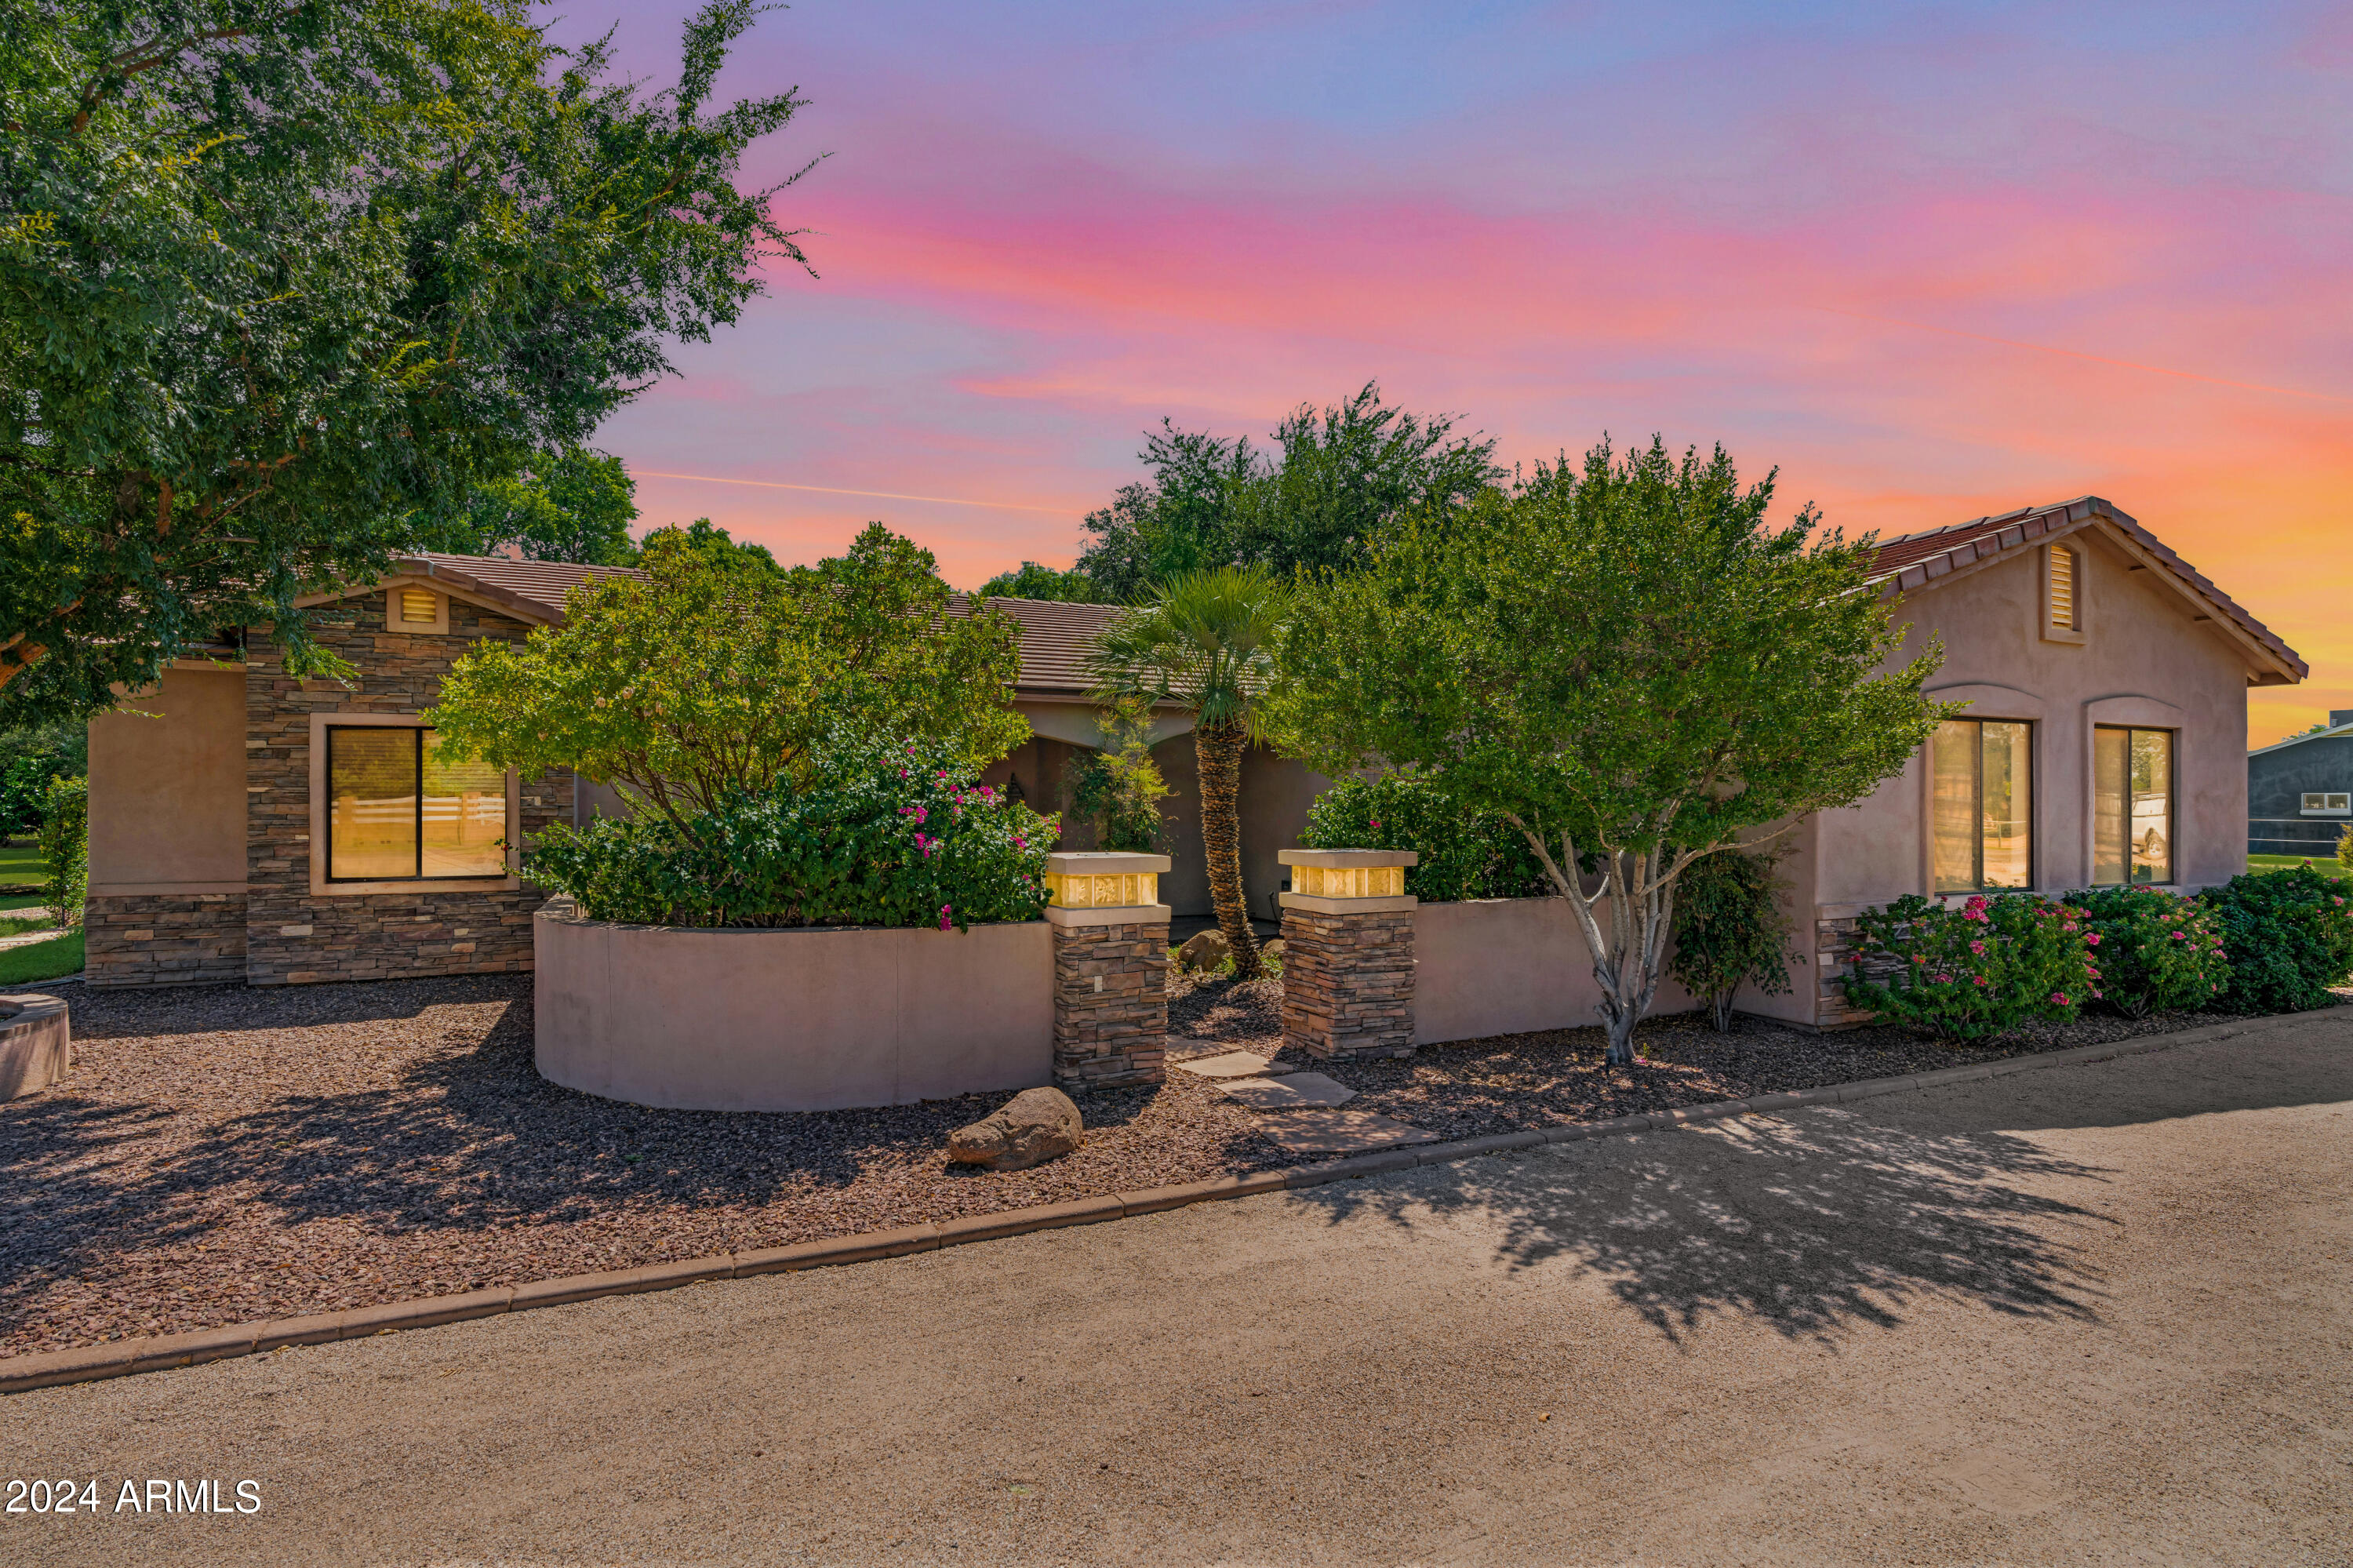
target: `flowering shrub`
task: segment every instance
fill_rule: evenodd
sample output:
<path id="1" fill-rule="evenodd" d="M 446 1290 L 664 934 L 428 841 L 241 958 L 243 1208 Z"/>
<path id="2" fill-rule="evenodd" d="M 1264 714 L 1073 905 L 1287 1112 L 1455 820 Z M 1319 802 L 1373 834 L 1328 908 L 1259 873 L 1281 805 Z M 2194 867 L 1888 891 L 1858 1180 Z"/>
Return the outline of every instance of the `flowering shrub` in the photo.
<path id="1" fill-rule="evenodd" d="M 735 792 L 682 827 L 661 818 L 598 821 L 583 831 L 561 826 L 543 834 L 525 859 L 524 874 L 540 885 L 573 895 L 589 918 L 697 927 L 928 926 L 962 930 L 976 923 L 1038 920 L 1047 901 L 1043 864 L 1058 831 L 1056 824 L 981 784 L 946 744 L 916 742 L 836 747 L 806 787 Z"/>
<path id="2" fill-rule="evenodd" d="M 1957 907 L 1913 895 L 1858 916 L 1859 940 L 1853 972 L 1843 980 L 1850 1003 L 1947 1042 L 1990 1039 L 2031 1020 L 2064 1022 L 2101 993 L 2102 969 L 2078 910 L 2035 895 L 2001 895 L 1989 898 L 1972 895 Z"/>
<path id="3" fill-rule="evenodd" d="M 1391 775 L 1373 779 L 1344 778 L 1313 801 L 1301 840 L 1303 847 L 1413 850 L 1420 855 L 1417 864 L 1406 870 L 1406 893 L 1430 902 L 1546 895 L 1554 891 L 1523 834 L 1498 817 L 1467 810 L 1437 783 L 1411 777 Z"/>
<path id="4" fill-rule="evenodd" d="M 2327 989 L 2353 974 L 2353 909 L 2345 883 L 2304 865 L 2285 870 L 2242 874 L 2224 885 L 2198 895 L 2218 923 L 2232 965 L 2229 983 L 2212 1004 L 2220 1010 L 2246 1013 L 2270 1013 L 2328 1006 L 2335 1000 Z"/>
<path id="5" fill-rule="evenodd" d="M 2116 886 L 2068 894 L 2064 902 L 2080 911 L 2099 969 L 2105 1004 L 2128 1017 L 2138 1018 L 2149 1012 L 2211 1007 L 2226 989 L 2232 970 L 2220 924 L 2212 910 L 2196 900 L 2149 886 Z"/>

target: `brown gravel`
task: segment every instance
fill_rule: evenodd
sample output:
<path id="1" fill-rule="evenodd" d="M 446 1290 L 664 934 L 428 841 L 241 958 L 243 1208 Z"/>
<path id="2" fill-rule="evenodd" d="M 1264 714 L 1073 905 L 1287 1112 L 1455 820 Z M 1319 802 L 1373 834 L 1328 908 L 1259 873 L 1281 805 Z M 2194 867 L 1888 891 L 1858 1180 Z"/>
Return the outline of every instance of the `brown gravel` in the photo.
<path id="1" fill-rule="evenodd" d="M 1083 1097 L 1089 1139 L 1078 1153 L 1028 1172 L 980 1172 L 944 1164 L 946 1133 L 993 1110 L 1002 1095 L 892 1108 L 793 1116 L 649 1110 L 548 1085 L 533 1070 L 529 976 L 262 989 L 219 987 L 72 994 L 75 1070 L 55 1089 L 0 1106 L 0 1355 L 295 1315 L 822 1238 L 1291 1163 L 1254 1132 L 1252 1115 L 1186 1074 L 1158 1091 L 1109 1091 Z"/>
<path id="2" fill-rule="evenodd" d="M 1156 1090 L 1098 1092 L 1082 1098 L 1089 1140 L 1077 1154 L 1026 1172 L 984 1172 L 945 1165 L 945 1137 L 1005 1097 L 978 1096 L 895 1108 L 797 1115 L 667 1111 L 608 1102 L 545 1083 L 533 1070 L 528 976 L 264 989 L 221 987 L 72 994 L 77 1066 L 58 1087 L 0 1107 L 0 1356 L 357 1306 L 853 1234 L 1293 1163 L 1256 1132 L 1254 1116 L 1186 1073 Z M 1429 1048 L 1406 1060 L 1321 1065 L 1365 1096 L 1356 1103 L 1453 1139 L 2052 1050 L 2220 1021 L 2204 1013 L 2028 1031 L 1991 1051 L 1951 1051 L 1884 1028 L 1817 1036 L 1746 1021 L 1722 1037 L 1690 1018 L 1644 1025 L 1645 1070 L 1605 1071 L 1598 1029 L 1566 1030 Z M 1277 1052 L 1282 982 L 1178 976 L 1171 979 L 1172 1034 Z"/>
<path id="3" fill-rule="evenodd" d="M 1335 1064 L 1282 1052 L 1279 978 L 1246 982 L 1189 974 L 1171 977 L 1171 1033 L 1215 1044 L 1171 1054 L 1179 1058 L 1247 1046 L 1290 1068 L 1312 1067 L 1360 1092 L 1351 1107 L 1388 1115 L 1452 1139 L 1591 1120 L 2037 1054 L 2230 1022 L 2233 1015 L 2210 1012 L 2156 1014 L 2138 1020 L 2094 1014 L 2064 1026 L 2036 1024 L 2015 1031 L 1989 1048 L 1949 1048 L 1895 1027 L 1865 1027 L 1816 1034 L 1740 1016 L 1729 1033 L 1719 1034 L 1697 1013 L 1646 1020 L 1636 1037 L 1648 1065 L 1635 1072 L 1604 1066 L 1605 1037 L 1599 1027 L 1558 1030 L 1422 1047 L 1409 1058 Z"/>

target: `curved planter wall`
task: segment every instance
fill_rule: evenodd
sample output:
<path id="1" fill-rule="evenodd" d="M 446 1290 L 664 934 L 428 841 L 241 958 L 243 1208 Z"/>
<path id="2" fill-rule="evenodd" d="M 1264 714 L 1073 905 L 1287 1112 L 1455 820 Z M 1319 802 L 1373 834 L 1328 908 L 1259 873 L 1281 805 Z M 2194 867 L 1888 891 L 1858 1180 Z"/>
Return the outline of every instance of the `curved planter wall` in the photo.
<path id="1" fill-rule="evenodd" d="M 1052 1082 L 1052 956 L 1045 922 L 982 926 L 964 933 L 918 929 L 691 929 L 579 920 L 565 901 L 535 916 L 535 1061 L 550 1081 L 606 1097 L 667 1108 L 803 1111 L 905 1104 L 969 1093 L 1013 1091 Z"/>
<path id="2" fill-rule="evenodd" d="M 38 1092 L 69 1072 L 72 1060 L 68 1003 L 51 995 L 26 992 L 0 994 L 0 1100 Z"/>

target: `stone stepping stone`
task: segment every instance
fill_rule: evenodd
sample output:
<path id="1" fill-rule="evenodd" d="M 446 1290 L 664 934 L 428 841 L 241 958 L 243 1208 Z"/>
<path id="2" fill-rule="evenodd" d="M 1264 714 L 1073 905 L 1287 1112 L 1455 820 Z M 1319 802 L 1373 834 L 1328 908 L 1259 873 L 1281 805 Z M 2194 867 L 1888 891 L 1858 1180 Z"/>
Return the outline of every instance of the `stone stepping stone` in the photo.
<path id="1" fill-rule="evenodd" d="M 1393 1147 L 1438 1141 L 1437 1135 L 1367 1110 L 1312 1109 L 1267 1116 L 1256 1124 L 1257 1130 L 1287 1152 L 1297 1154 L 1340 1154 L 1366 1152 Z"/>
<path id="2" fill-rule="evenodd" d="M 1314 1107 L 1338 1107 L 1356 1097 L 1357 1092 L 1320 1073 L 1302 1071 L 1279 1078 L 1249 1078 L 1221 1081 L 1219 1086 L 1227 1096 L 1250 1107 L 1264 1111 L 1286 1111 Z"/>
<path id="3" fill-rule="evenodd" d="M 1269 1071 L 1269 1059 L 1254 1053 L 1235 1051 L 1216 1056 L 1173 1062 L 1168 1065 L 1182 1070 L 1213 1079 L 1259 1078 Z"/>

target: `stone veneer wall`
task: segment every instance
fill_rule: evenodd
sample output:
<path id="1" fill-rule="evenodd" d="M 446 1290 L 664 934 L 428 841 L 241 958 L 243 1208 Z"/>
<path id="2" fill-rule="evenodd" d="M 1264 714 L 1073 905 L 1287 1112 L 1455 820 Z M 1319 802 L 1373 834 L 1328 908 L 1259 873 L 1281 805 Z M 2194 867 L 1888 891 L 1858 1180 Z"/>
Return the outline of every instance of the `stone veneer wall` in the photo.
<path id="1" fill-rule="evenodd" d="M 424 883 L 414 892 L 312 895 L 310 890 L 310 716 L 314 713 L 416 714 L 438 701 L 441 678 L 472 642 L 488 637 L 521 643 L 528 626 L 451 598 L 448 636 L 386 632 L 385 594 L 379 590 L 324 606 L 317 641 L 358 668 L 355 690 L 332 680 L 297 681 L 287 674 L 276 641 L 257 630 L 248 640 L 248 861 L 246 980 L 256 985 L 530 969 L 533 959 L 533 916 L 546 895 L 528 884 L 515 889 L 437 891 Z M 521 826 L 526 837 L 571 816 L 573 781 L 564 774 L 522 783 Z"/>
<path id="2" fill-rule="evenodd" d="M 1815 1025 L 1820 1028 L 1842 1028 L 1872 1022 L 1873 1014 L 1849 1005 L 1841 983 L 1852 970 L 1859 936 L 1856 916 L 1864 906 L 1825 906 L 1818 907 L 1815 924 L 1814 982 L 1816 989 Z M 1894 959 L 1884 957 L 1865 961 L 1865 972 L 1879 980 L 1898 967 Z"/>
<path id="3" fill-rule="evenodd" d="M 85 976 L 90 986 L 125 987 L 234 982 L 245 978 L 247 953 L 247 906 L 244 894 L 116 895 L 90 896 L 85 905 Z"/>
<path id="4" fill-rule="evenodd" d="M 1286 1045 L 1294 1042 L 1317 1059 L 1409 1055 L 1413 1050 L 1414 911 L 1410 908 L 1339 915 L 1286 906 L 1283 911 L 1283 998 L 1282 1016 Z"/>
<path id="5" fill-rule="evenodd" d="M 1057 1086 L 1068 1090 L 1159 1084 L 1166 1078 L 1167 920 L 1162 920 L 1113 925 L 1053 926 L 1054 982 L 1053 1073 Z"/>

